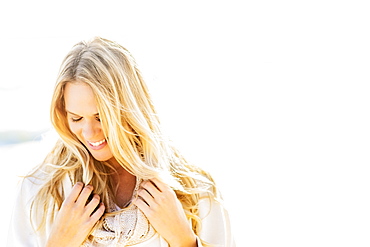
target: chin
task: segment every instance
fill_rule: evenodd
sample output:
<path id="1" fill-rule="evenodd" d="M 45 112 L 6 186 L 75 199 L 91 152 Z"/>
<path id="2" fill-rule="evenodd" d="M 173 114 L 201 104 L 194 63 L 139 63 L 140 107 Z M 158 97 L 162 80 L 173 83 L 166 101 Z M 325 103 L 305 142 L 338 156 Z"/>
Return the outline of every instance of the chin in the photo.
<path id="1" fill-rule="evenodd" d="M 93 155 L 92 153 L 92 155 L 97 161 L 101 161 L 101 162 L 110 160 L 113 156 L 107 156 Z"/>
<path id="2" fill-rule="evenodd" d="M 89 150 L 91 155 L 98 161 L 106 161 L 110 160 L 113 156 L 111 152 L 106 150 L 105 149 L 105 153 L 104 151 L 99 151 Z"/>
<path id="3" fill-rule="evenodd" d="M 89 148 L 89 151 L 92 156 L 98 161 L 106 161 L 110 160 L 113 156 L 108 147 L 107 145 L 105 148 L 98 150 L 93 150 Z"/>

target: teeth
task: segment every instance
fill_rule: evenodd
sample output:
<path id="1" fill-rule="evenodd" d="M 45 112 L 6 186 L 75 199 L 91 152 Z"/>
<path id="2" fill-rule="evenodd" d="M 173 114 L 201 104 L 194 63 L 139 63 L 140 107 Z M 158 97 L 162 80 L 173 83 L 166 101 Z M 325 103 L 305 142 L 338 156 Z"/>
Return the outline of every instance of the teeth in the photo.
<path id="1" fill-rule="evenodd" d="M 98 142 L 92 143 L 94 142 L 89 142 L 92 146 L 96 146 L 95 147 L 100 145 L 104 143 L 106 140 L 105 139 L 103 140 Z"/>

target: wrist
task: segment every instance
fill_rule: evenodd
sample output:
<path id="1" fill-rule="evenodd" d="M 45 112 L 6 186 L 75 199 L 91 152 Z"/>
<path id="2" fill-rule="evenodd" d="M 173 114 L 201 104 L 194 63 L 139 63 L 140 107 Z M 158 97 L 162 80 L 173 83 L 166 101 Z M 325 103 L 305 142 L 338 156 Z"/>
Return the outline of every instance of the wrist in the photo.
<path id="1" fill-rule="evenodd" d="M 172 243 L 169 244 L 170 247 L 197 247 L 197 237 L 194 233 L 190 236 L 186 237 L 182 237 L 181 240 L 176 242 Z"/>

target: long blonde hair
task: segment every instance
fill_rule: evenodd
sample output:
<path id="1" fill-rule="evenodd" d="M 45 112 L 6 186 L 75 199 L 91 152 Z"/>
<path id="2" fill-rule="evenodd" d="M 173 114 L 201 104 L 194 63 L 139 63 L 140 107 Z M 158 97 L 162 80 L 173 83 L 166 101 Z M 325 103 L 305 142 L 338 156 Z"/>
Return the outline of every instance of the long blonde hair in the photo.
<path id="1" fill-rule="evenodd" d="M 188 163 L 173 146 L 162 132 L 159 120 L 146 85 L 134 59 L 125 48 L 114 42 L 98 37 L 89 41 L 76 44 L 65 58 L 61 66 L 54 92 L 51 105 L 51 121 L 60 138 L 41 166 L 29 176 L 35 176 L 41 172 L 47 175 L 43 185 L 33 201 L 32 210 L 46 211 L 51 208 L 51 215 L 45 216 L 38 223 L 38 228 L 42 230 L 48 219 L 51 223 L 66 196 L 62 190 L 62 181 L 66 176 L 70 177 L 73 183 L 80 181 L 94 186 L 94 192 L 100 195 L 105 205 L 109 204 L 112 199 L 108 195 L 112 195 L 113 188 L 109 178 L 110 167 L 107 163 L 95 160 L 69 128 L 64 102 L 64 91 L 66 83 L 85 83 L 90 86 L 95 95 L 103 131 L 113 155 L 120 165 L 136 177 L 142 179 L 160 178 L 172 186 L 183 206 L 185 212 L 192 225 L 194 232 L 198 235 L 201 226 L 197 206 L 201 194 L 210 197 L 217 197 L 216 188 L 212 177 L 201 169 Z"/>

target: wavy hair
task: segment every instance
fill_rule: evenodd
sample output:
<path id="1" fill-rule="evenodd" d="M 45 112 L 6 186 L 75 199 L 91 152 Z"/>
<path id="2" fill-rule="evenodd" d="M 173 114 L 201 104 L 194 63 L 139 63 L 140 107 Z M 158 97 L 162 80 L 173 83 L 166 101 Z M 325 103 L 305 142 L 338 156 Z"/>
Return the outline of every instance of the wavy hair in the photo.
<path id="1" fill-rule="evenodd" d="M 45 180 L 43 185 L 33 201 L 31 210 L 45 212 L 52 208 L 52 213 L 38 221 L 37 226 L 39 230 L 45 227 L 47 221 L 51 222 L 66 196 L 62 190 L 63 179 L 68 175 L 73 183 L 80 181 L 94 186 L 94 192 L 100 195 L 103 202 L 106 206 L 115 198 L 109 198 L 114 189 L 109 178 L 111 168 L 108 163 L 95 160 L 89 153 L 85 147 L 71 131 L 67 120 L 64 99 L 64 91 L 67 83 L 85 83 L 91 87 L 96 98 L 103 131 L 113 156 L 123 168 L 138 178 L 145 179 L 159 178 L 171 186 L 182 204 L 185 212 L 192 225 L 194 232 L 199 235 L 201 223 L 197 214 L 200 195 L 217 198 L 216 187 L 212 178 L 208 173 L 198 167 L 191 164 L 177 151 L 163 133 L 160 126 L 160 122 L 142 75 L 134 59 L 128 50 L 116 43 L 99 37 L 86 42 L 81 42 L 75 45 L 62 62 L 51 103 L 51 121 L 60 138 L 41 166 L 29 176 L 34 176 L 41 171 Z"/>

